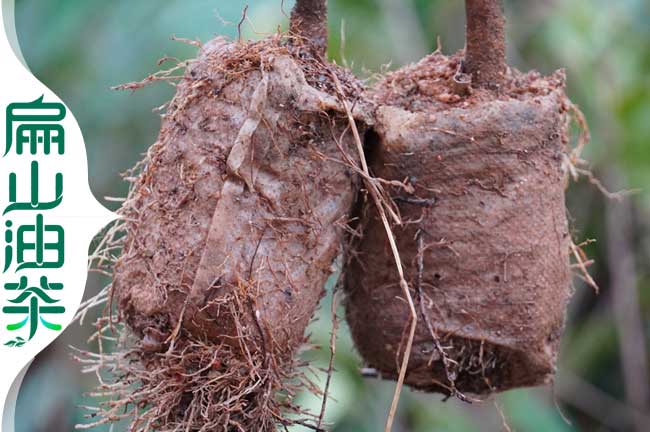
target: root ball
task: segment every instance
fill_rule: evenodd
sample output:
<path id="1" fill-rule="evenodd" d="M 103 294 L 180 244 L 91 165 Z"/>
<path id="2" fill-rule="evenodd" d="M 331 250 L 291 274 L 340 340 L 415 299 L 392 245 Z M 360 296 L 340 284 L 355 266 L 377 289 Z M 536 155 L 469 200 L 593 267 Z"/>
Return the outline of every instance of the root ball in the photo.
<path id="1" fill-rule="evenodd" d="M 286 413 L 301 411 L 290 402 L 296 391 L 310 386 L 297 370 L 296 352 L 305 340 L 305 330 L 314 313 L 343 241 L 343 233 L 359 183 L 351 167 L 353 143 L 340 98 L 356 99 L 361 89 L 348 72 L 324 63 L 310 43 L 280 35 L 257 42 L 229 43 L 219 37 L 205 45 L 188 68 L 164 117 L 158 141 L 150 148 L 121 211 L 124 218 L 123 250 L 115 266 L 112 292 L 120 317 L 128 326 L 121 337 L 123 350 L 101 360 L 120 378 L 110 393 L 123 402 L 108 406 L 102 413 L 104 419 L 117 418 L 119 409 L 133 416 L 132 430 L 273 430 L 277 424 L 292 424 Z M 335 90 L 332 74 L 343 84 L 343 95 Z"/>
<path id="2" fill-rule="evenodd" d="M 457 391 L 478 394 L 546 383 L 552 377 L 570 289 L 569 236 L 564 199 L 563 157 L 567 149 L 564 78 L 561 72 L 549 77 L 510 71 L 506 90 L 499 94 L 478 89 L 457 89 L 460 56 L 447 57 L 436 53 L 416 64 L 389 75 L 376 87 L 374 96 L 377 101 L 375 151 L 370 164 L 376 176 L 392 182 L 389 192 L 401 215 L 402 224 L 393 227 L 409 287 L 418 312 L 418 324 L 405 382 L 415 388 L 452 394 Z M 368 205 L 361 216 L 361 239 L 356 245 L 347 274 L 347 316 L 356 346 L 368 365 L 377 369 L 383 377 L 395 379 L 403 353 L 405 334 L 409 321 L 408 306 L 402 294 L 386 234 L 374 208 Z"/>

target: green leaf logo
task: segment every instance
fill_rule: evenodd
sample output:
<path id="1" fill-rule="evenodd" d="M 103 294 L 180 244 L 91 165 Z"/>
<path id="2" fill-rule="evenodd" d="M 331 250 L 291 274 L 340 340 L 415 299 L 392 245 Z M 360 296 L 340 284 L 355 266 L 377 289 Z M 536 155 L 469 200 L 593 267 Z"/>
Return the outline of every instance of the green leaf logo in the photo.
<path id="1" fill-rule="evenodd" d="M 26 342 L 22 337 L 18 336 L 16 338 L 5 343 L 4 344 L 5 346 L 14 347 L 22 347 Z"/>

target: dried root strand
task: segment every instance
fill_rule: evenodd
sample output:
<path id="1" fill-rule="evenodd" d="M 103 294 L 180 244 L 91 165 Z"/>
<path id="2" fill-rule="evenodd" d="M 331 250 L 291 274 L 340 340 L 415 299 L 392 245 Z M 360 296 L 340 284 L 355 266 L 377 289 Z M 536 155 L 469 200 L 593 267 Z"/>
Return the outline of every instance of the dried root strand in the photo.
<path id="1" fill-rule="evenodd" d="M 469 403 L 480 401 L 477 399 L 471 398 L 457 389 L 455 384 L 457 372 L 453 371 L 454 367 L 459 363 L 450 358 L 442 344 L 440 338 L 435 329 L 425 308 L 425 296 L 422 289 L 424 268 L 424 258 L 425 246 L 423 242 L 423 234 L 419 229 L 416 235 L 418 246 L 417 260 L 418 274 L 417 272 L 416 297 L 417 301 L 420 307 L 420 313 L 425 323 L 433 342 L 442 362 L 448 383 L 449 396 L 458 398 L 460 400 Z M 441 386 L 446 387 L 442 382 Z"/>
<path id="2" fill-rule="evenodd" d="M 182 79 L 184 75 L 176 73 L 179 71 L 184 71 L 190 63 L 190 61 L 178 61 L 177 59 L 167 58 L 163 58 L 158 61 L 158 65 L 160 65 L 164 62 L 170 60 L 176 60 L 177 64 L 171 68 L 155 72 L 149 75 L 141 81 L 127 83 L 111 87 L 112 90 L 129 90 L 134 91 L 156 82 L 165 81 L 173 85 L 176 82 Z"/>
<path id="3" fill-rule="evenodd" d="M 337 295 L 337 289 L 335 288 L 333 292 L 331 303 L 331 311 L 332 325 L 330 337 L 330 345 L 329 343 L 330 354 L 325 385 L 323 391 L 322 401 L 320 413 L 318 418 L 317 427 L 320 429 L 324 419 L 331 381 L 334 370 L 334 362 L 336 351 L 336 341 L 338 326 L 338 319 L 336 310 L 338 306 Z"/>
<path id="4" fill-rule="evenodd" d="M 335 74 L 331 75 L 336 86 L 338 95 L 347 115 L 357 148 L 362 168 L 363 178 L 384 226 L 399 278 L 399 283 L 405 298 L 408 303 L 410 315 L 408 335 L 399 372 L 399 376 L 385 427 L 385 432 L 391 431 L 404 382 L 417 326 L 417 314 L 408 284 L 405 279 L 400 255 L 396 243 L 395 237 L 385 212 L 392 212 L 393 206 L 387 202 L 378 189 L 378 183 L 370 174 L 367 164 L 362 142 L 351 110 L 345 98 L 339 81 Z M 392 213 L 399 223 L 401 222 L 396 214 Z"/>

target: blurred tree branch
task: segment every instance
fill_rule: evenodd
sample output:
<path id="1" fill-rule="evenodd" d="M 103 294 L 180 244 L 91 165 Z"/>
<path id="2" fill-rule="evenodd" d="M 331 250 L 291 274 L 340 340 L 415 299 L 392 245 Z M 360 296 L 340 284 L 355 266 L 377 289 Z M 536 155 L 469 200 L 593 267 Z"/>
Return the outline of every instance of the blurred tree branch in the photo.
<path id="1" fill-rule="evenodd" d="M 634 229 L 631 216 L 632 212 L 631 197 L 620 201 L 606 200 L 606 230 L 610 296 L 614 319 L 617 327 L 626 399 L 629 404 L 638 410 L 646 412 L 650 404 L 650 384 L 646 354 L 646 347 L 637 289 L 637 275 L 634 248 L 631 237 Z M 610 188 L 624 186 L 622 176 L 612 167 L 609 174 Z M 650 423 L 636 413 L 633 417 L 636 431 L 645 431 Z"/>
<path id="2" fill-rule="evenodd" d="M 609 428 L 616 430 L 627 429 L 636 425 L 638 421 L 642 421 L 646 425 L 650 424 L 650 416 L 617 400 L 582 378 L 567 370 L 561 370 L 557 375 L 554 385 L 554 390 L 558 398 L 581 411 Z"/>

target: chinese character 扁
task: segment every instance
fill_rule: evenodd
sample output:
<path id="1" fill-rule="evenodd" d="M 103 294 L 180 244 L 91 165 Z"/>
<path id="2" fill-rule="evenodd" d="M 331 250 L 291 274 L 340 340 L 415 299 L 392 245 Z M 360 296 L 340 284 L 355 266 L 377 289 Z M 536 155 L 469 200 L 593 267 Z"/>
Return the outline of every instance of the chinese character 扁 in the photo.
<path id="1" fill-rule="evenodd" d="M 43 102 L 43 96 L 32 102 L 8 104 L 6 111 L 6 143 L 5 156 L 9 153 L 14 142 L 13 123 L 21 123 L 17 126 L 15 144 L 16 153 L 20 155 L 24 150 L 24 146 L 28 144 L 31 155 L 35 155 L 39 145 L 42 145 L 44 154 L 50 154 L 52 144 L 56 144 L 58 154 L 64 154 L 65 133 L 63 126 L 57 122 L 61 121 L 66 115 L 66 110 L 64 104 L 51 102 L 47 103 Z"/>

